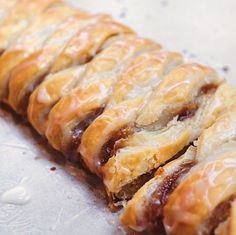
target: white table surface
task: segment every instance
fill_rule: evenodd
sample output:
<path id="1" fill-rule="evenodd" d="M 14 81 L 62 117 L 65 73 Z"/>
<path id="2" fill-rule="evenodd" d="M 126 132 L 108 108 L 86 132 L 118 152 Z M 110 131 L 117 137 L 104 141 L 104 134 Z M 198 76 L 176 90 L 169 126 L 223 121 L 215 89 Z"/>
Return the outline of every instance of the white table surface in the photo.
<path id="1" fill-rule="evenodd" d="M 124 230 L 117 222 L 118 215 L 110 213 L 104 199 L 104 194 L 100 184 L 80 170 L 74 170 L 69 166 L 63 166 L 54 162 L 51 158 L 56 155 L 50 151 L 40 139 L 33 133 L 29 127 L 16 120 L 15 116 L 5 110 L 0 112 L 0 197 L 10 189 L 23 185 L 30 197 L 29 202 L 24 205 L 9 204 L 0 199 L 0 235 L 91 235 L 106 235 L 125 234 Z M 236 25 L 236 0 L 130 0 L 72 0 L 73 4 L 79 7 L 92 12 L 105 12 L 110 13 L 118 20 L 129 25 L 142 35 L 154 39 L 162 44 L 169 50 L 183 52 L 189 60 L 200 62 L 214 67 L 225 77 L 235 85 L 236 65 L 235 55 L 236 51 Z M 57 166 L 55 171 L 49 170 L 53 166 Z"/>

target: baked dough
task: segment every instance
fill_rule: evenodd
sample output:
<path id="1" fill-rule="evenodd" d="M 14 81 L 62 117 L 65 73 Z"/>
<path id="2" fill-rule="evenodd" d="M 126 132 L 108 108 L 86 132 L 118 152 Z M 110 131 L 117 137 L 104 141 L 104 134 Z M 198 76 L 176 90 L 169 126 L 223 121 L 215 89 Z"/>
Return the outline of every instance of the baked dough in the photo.
<path id="1" fill-rule="evenodd" d="M 33 127 L 42 135 L 44 135 L 47 128 L 48 116 L 50 112 L 53 107 L 62 97 L 67 95 L 70 91 L 78 85 L 82 79 L 85 73 L 88 66 L 84 65 L 82 66 L 77 66 L 67 69 L 61 71 L 53 74 L 49 74 L 45 79 L 35 90 L 30 97 L 28 108 L 28 118 Z"/>
<path id="2" fill-rule="evenodd" d="M 111 93 L 113 85 L 125 68 L 136 55 L 153 48 L 160 48 L 160 44 L 156 44 L 151 41 L 134 36 L 121 36 L 105 50 L 96 56 L 89 65 L 88 71 L 84 77 L 82 83 L 66 96 L 64 97 L 54 106 L 49 115 L 48 127 L 46 133 L 46 135 L 51 145 L 55 148 L 72 157 L 75 150 L 75 157 L 79 157 L 76 151 L 77 147 L 77 142 L 80 142 L 80 138 L 76 136 L 79 132 L 79 137 L 85 128 L 86 128 L 87 122 L 91 123 L 96 116 L 100 114 L 107 102 Z M 73 146 L 72 138 L 75 138 L 75 146 Z M 76 135 L 76 126 L 80 127 Z M 66 112 L 61 112 L 63 110 Z"/>
<path id="3" fill-rule="evenodd" d="M 28 27 L 24 32 L 4 53 L 0 58 L 0 99 L 2 100 L 7 98 L 8 92 L 8 83 L 10 75 L 15 67 L 20 64 L 23 60 L 36 51 L 41 49 L 44 45 L 46 40 L 52 35 L 63 21 L 69 16 L 74 13 L 74 10 L 64 5 L 58 5 L 47 10 Z"/>
<path id="4" fill-rule="evenodd" d="M 0 0 L 0 102 L 9 104 L 17 113 L 27 117 L 32 126 L 37 130 L 40 135 L 44 136 L 52 147 L 63 153 L 68 160 L 81 163 L 93 173 L 97 174 L 104 183 L 111 207 L 126 206 L 120 218 L 123 224 L 135 230 L 174 235 L 182 234 L 223 235 L 236 235 L 236 90 L 211 68 L 194 63 L 186 63 L 180 54 L 166 51 L 157 43 L 140 37 L 130 28 L 115 21 L 111 16 L 104 14 L 93 15 L 72 7 L 60 0 Z"/>
<path id="5" fill-rule="evenodd" d="M 188 234 L 196 234 L 201 231 L 207 231 L 203 234 L 210 234 L 211 230 L 215 229 L 215 225 L 220 222 L 224 222 L 225 216 L 229 214 L 230 203 L 236 198 L 236 190 L 235 179 L 236 175 L 235 160 L 236 153 L 235 144 L 235 135 L 234 131 L 235 127 L 235 118 L 236 110 L 235 106 L 231 106 L 229 111 L 220 116 L 214 124 L 203 132 L 197 144 L 197 149 L 198 149 L 196 158 L 198 162 L 183 179 L 176 189 L 170 196 L 167 204 L 164 209 L 164 223 L 170 234 L 182 234 L 183 231 Z M 205 142 L 207 137 L 209 142 L 210 140 L 209 147 Z M 232 215 L 234 209 L 232 206 Z M 223 214 L 221 217 L 219 213 Z M 181 215 L 179 214 L 181 209 Z"/>
<path id="6" fill-rule="evenodd" d="M 73 37 L 60 54 L 56 60 L 51 70 L 52 73 L 56 72 L 74 65 L 83 64 L 88 61 L 96 55 L 96 53 L 100 51 L 102 46 L 106 40 L 111 37 L 116 36 L 120 34 L 133 33 L 133 31 L 129 28 L 113 21 L 102 22 L 89 25 L 80 31 Z M 108 17 L 109 20 L 109 16 Z"/>
<path id="7" fill-rule="evenodd" d="M 222 144 L 235 138 L 234 130 L 235 128 L 234 117 L 236 113 L 228 110 L 234 109 L 234 99 L 231 99 L 236 96 L 236 91 L 229 83 L 223 83 L 217 91 L 211 104 L 209 107 L 207 115 L 210 118 L 211 122 L 206 122 L 210 127 L 202 132 L 197 142 L 195 142 L 196 147 L 191 146 L 184 155 L 159 168 L 156 173 L 154 178 L 149 181 L 142 187 L 140 189 L 128 203 L 122 216 L 121 217 L 122 222 L 128 226 L 138 231 L 151 230 L 157 230 L 162 228 L 162 224 L 163 208 L 167 201 L 168 197 L 178 184 L 179 179 L 190 170 L 192 166 L 202 159 L 207 155 L 209 155 L 215 149 Z M 215 123 L 212 123 L 212 117 L 214 117 Z M 219 234 L 220 229 L 218 231 Z"/>
<path id="8" fill-rule="evenodd" d="M 93 57 L 100 51 L 104 50 L 109 44 L 109 37 L 115 37 L 115 35 L 124 34 L 132 34 L 132 31 L 125 27 L 112 21 L 108 16 L 104 15 L 98 15 L 95 17 L 97 21 L 102 21 L 90 24 L 78 32 L 78 34 L 74 36 L 61 53 L 56 60 L 54 64 L 58 68 L 55 70 L 59 70 L 59 63 L 62 67 L 62 68 L 66 67 L 64 59 L 69 57 L 70 56 L 74 64 L 82 64 Z M 61 72 L 55 73 L 53 75 L 49 75 L 49 79 L 46 78 L 44 82 L 38 87 L 31 97 L 31 101 L 28 107 L 29 110 L 28 115 L 29 119 L 34 127 L 42 134 L 44 135 L 47 118 L 42 120 L 42 113 L 45 113 L 45 110 L 49 110 L 61 97 L 68 93 L 73 88 L 78 84 L 78 80 L 85 72 L 85 67 L 88 67 L 92 69 L 92 63 L 91 66 L 89 65 L 74 67 Z M 39 101 L 43 99 L 37 99 L 38 96 L 42 97 L 41 94 L 45 94 L 45 90 L 46 92 L 46 96 L 51 98 L 46 101 Z M 96 42 L 90 40 L 91 35 L 96 38 Z M 86 35 L 87 40 L 84 40 L 83 35 Z M 47 93 L 46 89 L 51 89 Z M 95 36 L 96 34 L 100 36 L 101 33 L 101 37 Z M 77 47 L 72 46 L 76 43 Z M 69 53 L 66 57 L 65 53 Z"/>
<path id="9" fill-rule="evenodd" d="M 122 40 L 124 36 L 116 37 L 107 41 L 101 49 L 101 55 L 93 61 L 83 66 L 79 66 L 73 67 L 51 75 L 35 90 L 31 96 L 30 102 L 28 108 L 28 117 L 32 124 L 41 134 L 45 134 L 47 124 L 48 116 L 50 110 L 62 97 L 67 95 L 71 90 L 77 86 L 79 86 L 81 81 L 88 81 L 88 79 L 93 78 L 96 73 L 103 72 L 109 72 L 113 65 L 111 61 L 107 60 L 110 56 L 115 55 L 114 52 L 116 49 L 118 53 L 118 51 L 120 40 Z M 117 40 L 116 44 L 114 42 Z M 45 112 L 47 114 L 44 116 Z"/>
<path id="10" fill-rule="evenodd" d="M 28 104 L 28 98 L 30 94 L 34 89 L 43 79 L 50 71 L 50 69 L 58 56 L 62 50 L 67 44 L 70 39 L 74 37 L 74 36 L 78 30 L 84 30 L 87 25 L 96 23 L 97 24 L 105 18 L 106 21 L 107 17 L 105 14 L 103 17 L 100 15 L 98 16 L 88 18 L 90 19 L 81 20 L 76 17 L 70 18 L 63 23 L 59 28 L 49 39 L 46 43 L 42 50 L 37 51 L 31 55 L 15 68 L 11 76 L 9 84 L 9 96 L 8 100 L 13 109 L 19 113 L 23 113 L 26 109 Z M 88 45 L 87 40 L 83 40 L 80 45 L 81 54 L 84 54 L 84 58 L 88 55 L 87 51 L 90 50 L 91 45 Z M 128 32 L 128 30 L 121 25 L 117 26 L 118 27 L 114 27 L 114 32 L 116 29 L 117 35 L 121 32 Z M 93 50 L 99 49 L 98 45 L 93 43 L 93 48 L 95 45 L 98 47 Z"/>
<path id="11" fill-rule="evenodd" d="M 137 118 L 135 122 L 136 127 L 136 131 L 122 142 L 121 146 L 103 167 L 102 172 L 104 180 L 108 193 L 117 197 L 123 197 L 122 192 L 123 188 L 129 185 L 141 176 L 148 173 L 157 168 L 162 164 L 169 160 L 176 154 L 198 137 L 203 129 L 205 120 L 205 115 L 208 111 L 208 108 L 215 93 L 214 90 L 223 82 L 219 79 L 214 71 L 208 68 L 194 64 L 185 64 L 179 66 L 168 74 L 158 86 L 154 89 L 153 96 Z M 153 115 L 153 111 L 157 114 L 157 118 Z M 150 107 L 153 103 L 153 108 Z M 157 107 L 161 110 L 160 113 Z"/>
<path id="12" fill-rule="evenodd" d="M 187 173 L 190 168 L 196 163 L 196 147 L 191 146 L 184 155 L 172 161 L 164 166 L 159 168 L 152 179 L 147 182 L 144 186 L 139 189 L 132 199 L 128 202 L 123 214 L 121 215 L 121 219 L 122 223 L 137 231 L 152 230 L 163 230 L 162 224 L 163 208 L 167 201 L 169 194 L 174 190 L 176 183 L 181 176 Z"/>
<path id="13" fill-rule="evenodd" d="M 226 144 L 217 150 L 212 152 L 210 156 L 209 156 L 192 168 L 175 190 L 170 196 L 166 205 L 164 208 L 164 223 L 167 233 L 176 235 L 183 234 L 195 235 L 196 234 L 211 234 L 215 229 L 214 224 L 223 221 L 217 221 L 225 218 L 222 215 L 229 213 L 220 208 L 225 208 L 222 203 L 227 203 L 234 196 L 235 198 L 236 186 L 236 155 L 235 142 L 231 142 Z"/>
<path id="14" fill-rule="evenodd" d="M 206 129 L 200 137 L 198 141 L 198 153 L 199 159 L 203 159 L 207 156 L 215 149 L 223 144 L 235 139 L 236 139 L 236 121 L 235 117 L 236 113 L 236 107 L 234 101 L 235 100 L 231 98 L 236 98 L 236 93 L 234 89 L 234 95 L 233 95 L 227 99 L 226 100 L 224 96 L 224 101 L 228 106 L 228 110 L 230 110 L 230 112 L 222 113 L 221 114 L 216 123 L 213 124 L 210 128 Z M 226 89 L 225 92 L 227 91 Z"/>
<path id="15" fill-rule="evenodd" d="M 79 150 L 85 163 L 90 170 L 95 173 L 100 174 L 101 167 L 108 159 L 110 154 L 108 149 L 111 145 L 111 142 L 125 137 L 129 134 L 129 130 L 142 108 L 148 101 L 152 92 L 153 87 L 158 85 L 166 74 L 184 61 L 180 54 L 160 51 L 153 51 L 142 54 L 134 59 L 131 64 L 123 74 L 115 86 L 112 93 L 106 109 L 103 114 L 98 117 L 88 128 L 82 136 L 81 143 Z M 123 135 L 122 132 L 122 127 L 123 129 Z"/>
<path id="16" fill-rule="evenodd" d="M 62 4 L 62 1 L 58 0 L 19 0 L 14 7 L 10 10 L 8 14 L 1 23 L 0 34 L 0 53 L 1 53 L 7 48 L 11 45 L 11 44 L 25 28 L 40 15 L 46 9 L 53 6 L 58 4 Z M 5 0 L 6 2 L 10 2 L 10 0 Z"/>

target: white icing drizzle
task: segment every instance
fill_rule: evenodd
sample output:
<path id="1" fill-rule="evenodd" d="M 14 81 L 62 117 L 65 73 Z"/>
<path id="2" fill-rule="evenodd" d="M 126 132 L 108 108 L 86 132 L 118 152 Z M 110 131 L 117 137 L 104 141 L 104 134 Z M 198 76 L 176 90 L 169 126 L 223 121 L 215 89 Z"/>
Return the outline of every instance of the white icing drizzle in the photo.
<path id="1" fill-rule="evenodd" d="M 162 94 L 166 94 L 170 92 L 175 89 L 184 85 L 189 85 L 191 84 L 191 80 L 187 79 L 179 82 L 174 83 L 172 86 L 170 86 L 166 87 L 168 88 L 163 89 Z"/>
<path id="2" fill-rule="evenodd" d="M 7 204 L 20 205 L 24 205 L 30 202 L 31 198 L 31 195 L 28 189 L 25 184 L 25 182 L 27 179 L 28 178 L 23 178 L 20 183 L 16 186 L 6 191 L 1 195 L 0 200 L 2 202 Z"/>
<path id="3" fill-rule="evenodd" d="M 37 97 L 37 101 L 41 103 L 50 103 L 51 99 L 50 95 L 48 93 L 45 88 L 41 88 L 43 89 L 40 89 Z"/>

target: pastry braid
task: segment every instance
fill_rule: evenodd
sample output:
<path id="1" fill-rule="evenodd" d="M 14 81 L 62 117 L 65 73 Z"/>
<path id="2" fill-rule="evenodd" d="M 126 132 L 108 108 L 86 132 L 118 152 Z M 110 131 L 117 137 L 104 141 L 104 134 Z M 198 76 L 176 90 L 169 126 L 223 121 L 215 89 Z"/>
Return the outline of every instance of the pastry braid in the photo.
<path id="1" fill-rule="evenodd" d="M 103 180 L 111 207 L 116 208 L 125 205 L 120 219 L 123 224 L 137 231 L 151 231 L 156 234 L 189 235 L 201 234 L 232 235 L 236 234 L 236 108 L 236 90 L 216 73 L 214 69 L 195 63 L 186 62 L 180 53 L 166 51 L 161 45 L 153 41 L 139 36 L 130 28 L 117 22 L 107 14 L 90 14 L 72 7 L 60 0 L 13 0 L 0 2 L 0 102 L 10 105 L 15 112 L 27 118 L 40 135 L 44 136 L 53 148 L 64 154 L 65 158 L 74 163 L 80 163 Z"/>

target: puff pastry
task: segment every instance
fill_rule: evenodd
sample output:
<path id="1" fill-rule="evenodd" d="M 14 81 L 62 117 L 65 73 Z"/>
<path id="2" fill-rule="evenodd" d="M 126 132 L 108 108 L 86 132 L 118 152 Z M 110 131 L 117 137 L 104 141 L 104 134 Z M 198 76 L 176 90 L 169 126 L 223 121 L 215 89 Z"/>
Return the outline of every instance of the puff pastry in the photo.
<path id="1" fill-rule="evenodd" d="M 7 98 L 8 92 L 8 83 L 10 75 L 15 67 L 18 65 L 26 58 L 31 54 L 43 47 L 46 41 L 56 30 L 63 21 L 69 16 L 74 13 L 74 10 L 68 7 L 69 6 L 60 5 L 54 7 L 47 10 L 25 30 L 23 34 L 8 48 L 0 58 L 0 68 L 1 66 L 0 75 L 0 99 L 2 100 Z"/>
<path id="2" fill-rule="evenodd" d="M 162 223 L 163 215 L 163 209 L 168 199 L 169 194 L 175 189 L 178 179 L 189 171 L 196 163 L 196 147 L 191 146 L 185 154 L 174 160 L 164 166 L 159 168 L 155 174 L 155 176 L 142 187 L 139 189 L 132 199 L 128 202 L 124 212 L 121 216 L 121 221 L 126 225 L 132 228 L 137 231 L 151 230 L 152 231 L 165 231 Z"/>
<path id="3" fill-rule="evenodd" d="M 143 175 L 149 173 L 167 161 L 197 138 L 202 131 L 205 120 L 205 115 L 208 111 L 207 106 L 210 106 L 211 98 L 214 97 L 216 87 L 221 83 L 221 79 L 218 78 L 214 71 L 208 68 L 194 64 L 185 64 L 179 66 L 167 75 L 159 85 L 154 89 L 153 96 L 145 107 L 135 121 L 136 131 L 126 139 L 122 141 L 122 145 L 108 161 L 103 167 L 103 172 L 104 182 L 109 193 L 113 196 L 120 198 L 127 197 L 122 193 L 132 185 L 132 181 L 136 180 Z M 156 116 L 153 115 L 153 110 Z"/>
<path id="4" fill-rule="evenodd" d="M 180 54 L 160 51 L 152 51 L 142 54 L 136 58 L 135 58 L 114 87 L 110 100 L 108 102 L 106 110 L 91 124 L 82 136 L 81 143 L 79 150 L 82 156 L 83 160 L 92 172 L 100 174 L 101 165 L 105 164 L 111 154 L 112 148 L 116 141 L 122 142 L 121 139 L 127 136 L 131 130 L 135 119 L 142 108 L 148 101 L 152 92 L 153 87 L 157 86 L 168 72 L 179 64 L 183 63 L 183 59 Z"/>
<path id="5" fill-rule="evenodd" d="M 91 14 L 72 7 L 60 0 L 16 0 L 6 1 L 0 0 L 0 101 L 8 104 L 19 114 L 27 117 L 30 123 L 40 135 L 44 136 L 52 147 L 63 153 L 68 160 L 81 164 L 103 180 L 111 207 L 125 207 L 120 219 L 124 225 L 137 231 L 151 231 L 155 234 L 192 235 L 236 235 L 236 104 L 236 90 L 211 68 L 194 63 L 187 63 L 179 53 L 165 51 L 159 43 L 140 37 L 130 28 L 114 21 L 108 14 Z"/>
<path id="6" fill-rule="evenodd" d="M 213 151 L 210 156 L 206 158 L 190 170 L 189 174 L 186 176 L 170 196 L 166 205 L 164 208 L 164 222 L 167 233 L 172 234 L 212 234 L 219 223 L 223 222 L 228 217 L 230 205 L 235 196 L 236 189 L 235 180 L 236 175 L 235 168 L 235 142 L 224 144 L 218 151 Z"/>
<path id="7" fill-rule="evenodd" d="M 113 84 L 115 83 L 124 69 L 136 55 L 153 48 L 160 48 L 159 44 L 156 44 L 151 41 L 134 36 L 122 36 L 121 38 L 112 43 L 110 47 L 103 51 L 88 65 L 89 67 L 83 79 L 82 83 L 66 96 L 64 97 L 54 106 L 49 115 L 48 128 L 47 126 L 46 135 L 51 145 L 71 157 L 75 154 L 75 158 L 78 155 L 76 150 L 80 141 L 80 136 L 87 127 L 103 110 L 111 93 Z M 55 136 L 60 136 L 59 138 L 55 138 Z M 61 112 L 61 110 L 65 110 L 65 112 Z"/>
<path id="8" fill-rule="evenodd" d="M 121 218 L 122 222 L 135 230 L 142 231 L 146 229 L 151 230 L 159 230 L 163 229 L 162 221 L 163 217 L 163 209 L 171 192 L 174 190 L 178 183 L 178 179 L 188 172 L 191 168 L 193 166 L 203 159 L 206 154 L 210 154 L 212 150 L 224 143 L 235 138 L 234 131 L 235 122 L 234 119 L 235 112 L 229 112 L 234 106 L 234 102 L 232 99 L 236 94 L 235 90 L 229 83 L 223 83 L 217 91 L 211 104 L 207 115 L 211 121 L 213 115 L 216 121 L 215 123 L 207 121 L 206 124 L 211 127 L 203 131 L 196 143 L 197 147 L 191 146 L 184 155 L 159 168 L 155 174 L 155 176 L 142 187 L 140 189 L 128 203 Z M 215 117 L 216 113 L 219 118 Z"/>
<path id="9" fill-rule="evenodd" d="M 234 131 L 235 127 L 235 122 L 234 118 L 236 113 L 235 105 L 227 112 L 217 119 L 217 121 L 210 127 L 203 132 L 199 139 L 197 155 L 198 163 L 181 181 L 177 188 L 170 196 L 167 204 L 164 209 L 164 223 L 170 234 L 182 234 L 183 230 L 190 234 L 196 234 L 201 232 L 204 234 L 210 234 L 216 229 L 218 224 L 224 222 L 230 214 L 231 203 L 236 198 L 235 189 L 235 180 L 236 174 L 234 165 L 235 161 L 235 135 Z M 208 146 L 204 143 L 206 136 L 211 137 L 207 140 L 214 142 Z M 173 219 L 180 207 L 183 215 Z M 234 208 L 232 206 L 232 214 Z"/>
<path id="10" fill-rule="evenodd" d="M 99 21 L 107 20 L 107 16 L 98 15 L 98 16 L 93 17 L 89 20 L 81 21 L 73 18 L 72 20 L 68 19 L 52 36 L 46 43 L 42 50 L 38 51 L 34 53 L 26 59 L 19 65 L 15 68 L 11 75 L 9 86 L 9 95 L 8 100 L 13 109 L 19 113 L 23 112 L 26 108 L 28 104 L 28 98 L 30 94 L 34 89 L 34 87 L 42 81 L 44 76 L 50 71 L 50 69 L 61 50 L 65 47 L 69 39 L 75 35 L 76 31 L 81 30 L 89 24 L 93 24 L 94 23 L 99 24 Z M 92 48 L 95 54 L 101 44 L 98 39 L 97 44 L 88 45 L 87 40 L 83 40 L 80 44 L 81 57 L 84 57 L 84 61 L 86 62 L 86 57 L 91 56 L 87 52 Z M 115 34 L 130 32 L 127 28 L 117 24 L 115 26 L 114 23 L 112 27 L 114 35 Z M 107 28 L 109 31 L 108 22 L 107 24 Z"/>
<path id="11" fill-rule="evenodd" d="M 106 40 L 112 37 L 120 34 L 133 33 L 131 29 L 125 26 L 115 22 L 107 22 L 102 22 L 90 25 L 78 32 L 78 34 L 73 37 L 60 54 L 56 60 L 51 70 L 52 72 L 56 72 L 74 65 L 78 64 L 82 64 L 90 60 L 97 54 Z"/>
<path id="12" fill-rule="evenodd" d="M 58 4 L 62 4 L 63 3 L 59 0 L 33 0 L 35 1 L 27 0 L 19 0 L 15 5 L 9 12 L 7 16 L 5 17 L 1 23 L 0 34 L 0 53 L 2 53 L 17 37 L 23 30 L 29 26 L 31 22 L 35 20 L 40 14 L 48 8 Z M 5 2 L 11 2 L 9 1 L 5 0 L 7 1 Z"/>
<path id="13" fill-rule="evenodd" d="M 70 91 L 78 85 L 82 79 L 86 71 L 87 65 L 78 66 L 63 70 L 59 72 L 53 74 L 49 74 L 45 79 L 35 90 L 30 97 L 28 108 L 28 118 L 30 122 L 33 126 L 41 135 L 45 135 L 45 132 L 47 128 L 48 116 L 50 112 L 53 107 L 62 97 L 67 95 Z"/>

